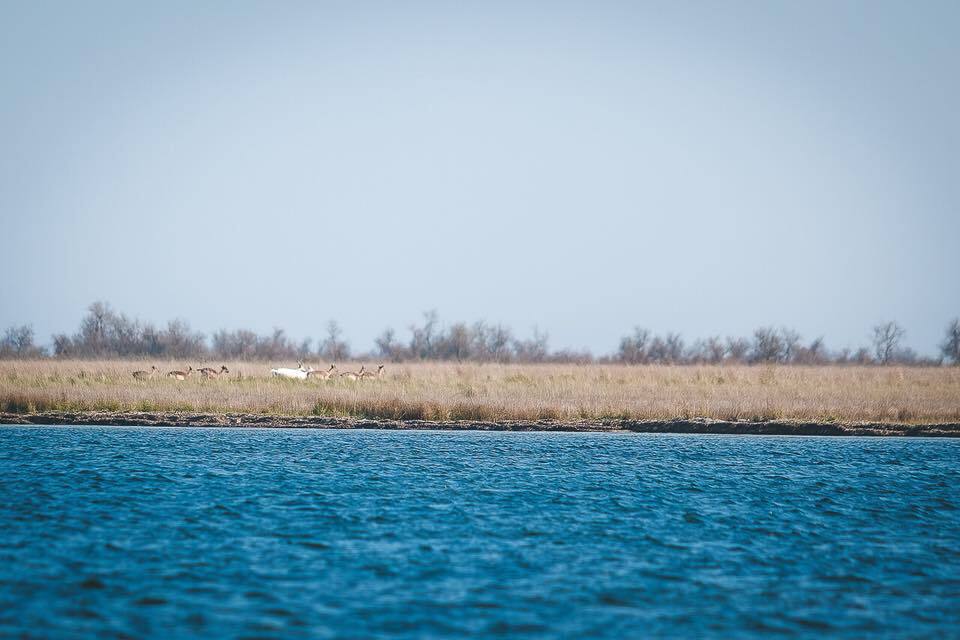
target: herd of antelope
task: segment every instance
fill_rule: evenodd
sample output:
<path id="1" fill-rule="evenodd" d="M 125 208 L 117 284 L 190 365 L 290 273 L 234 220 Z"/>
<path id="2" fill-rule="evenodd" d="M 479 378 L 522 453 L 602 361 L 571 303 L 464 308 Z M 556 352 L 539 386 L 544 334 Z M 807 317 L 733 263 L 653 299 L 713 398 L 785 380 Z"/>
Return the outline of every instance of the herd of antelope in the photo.
<path id="1" fill-rule="evenodd" d="M 296 379 L 306 379 L 315 378 L 323 380 L 337 379 L 351 381 L 382 378 L 384 370 L 384 365 L 379 365 L 376 372 L 365 370 L 365 365 L 361 366 L 360 370 L 356 372 L 351 371 L 339 372 L 335 364 L 331 364 L 329 368 L 324 371 L 316 370 L 311 367 L 305 367 L 301 360 L 296 368 L 281 368 L 271 369 L 271 374 L 275 377 L 280 377 Z"/>
<path id="2" fill-rule="evenodd" d="M 307 366 L 306 368 L 301 360 L 296 368 L 279 368 L 271 369 L 272 376 L 277 377 L 303 380 L 308 379 L 356 381 L 371 379 L 382 379 L 385 365 L 379 365 L 376 372 L 366 370 L 364 365 L 357 371 L 338 372 L 335 364 L 331 364 L 328 370 L 320 371 Z M 187 380 L 195 371 L 201 378 L 216 379 L 225 374 L 230 374 L 229 369 L 223 364 L 219 370 L 207 367 L 202 367 L 195 370 L 191 366 L 184 370 L 175 370 L 167 372 L 166 377 L 180 381 Z M 139 370 L 132 373 L 135 380 L 149 380 L 161 374 L 156 366 L 152 366 L 150 371 Z"/>

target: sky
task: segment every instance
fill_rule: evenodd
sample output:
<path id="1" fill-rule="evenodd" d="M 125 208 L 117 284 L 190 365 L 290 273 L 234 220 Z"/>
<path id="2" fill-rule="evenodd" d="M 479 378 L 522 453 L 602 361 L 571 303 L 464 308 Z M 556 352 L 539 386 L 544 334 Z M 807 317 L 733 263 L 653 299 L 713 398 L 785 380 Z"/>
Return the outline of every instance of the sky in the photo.
<path id="1" fill-rule="evenodd" d="M 634 325 L 693 337 L 749 334 L 760 325 L 788 326 L 836 348 L 866 344 L 871 325 L 894 319 L 907 329 L 906 345 L 933 355 L 949 320 L 960 311 L 960 2 L 496 2 L 12 2 L 0 3 L 0 328 L 30 322 L 44 344 L 53 332 L 74 332 L 88 304 L 103 299 L 127 314 L 160 324 L 180 316 L 198 330 L 283 327 L 292 338 L 321 337 L 328 319 L 338 320 L 354 349 L 366 349 L 387 325 L 404 335 L 425 309 L 436 309 L 442 321 L 500 321 L 525 337 L 536 326 L 549 332 L 551 346 L 609 353 Z"/>

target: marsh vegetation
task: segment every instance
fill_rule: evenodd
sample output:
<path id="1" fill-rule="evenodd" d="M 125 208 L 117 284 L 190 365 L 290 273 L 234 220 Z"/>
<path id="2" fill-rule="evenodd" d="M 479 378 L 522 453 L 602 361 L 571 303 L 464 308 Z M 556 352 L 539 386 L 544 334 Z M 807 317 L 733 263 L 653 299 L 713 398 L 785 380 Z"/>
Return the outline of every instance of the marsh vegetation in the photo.
<path id="1" fill-rule="evenodd" d="M 196 375 L 182 381 L 163 376 L 138 381 L 131 373 L 157 365 L 161 371 L 187 368 L 188 362 L 154 362 L 139 360 L 75 360 L 41 359 L 0 361 L 0 411 L 19 413 L 46 411 L 177 411 L 338 416 L 392 419 L 459 420 L 576 420 L 710 418 L 729 420 L 794 420 L 848 423 L 866 421 L 908 423 L 960 422 L 960 369 L 954 367 L 725 365 L 693 365 L 412 363 L 387 366 L 382 378 L 348 381 L 339 378 L 295 380 L 272 377 L 269 366 L 259 362 L 225 361 L 230 373 L 211 380 Z M 337 363 L 341 370 L 358 370 L 362 362 Z"/>

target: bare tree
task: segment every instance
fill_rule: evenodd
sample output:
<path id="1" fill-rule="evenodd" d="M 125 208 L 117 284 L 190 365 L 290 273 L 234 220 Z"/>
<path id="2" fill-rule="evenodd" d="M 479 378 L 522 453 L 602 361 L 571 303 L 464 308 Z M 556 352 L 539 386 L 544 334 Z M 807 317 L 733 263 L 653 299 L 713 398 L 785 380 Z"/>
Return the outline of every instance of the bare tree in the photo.
<path id="1" fill-rule="evenodd" d="M 782 361 L 788 363 L 793 362 L 797 354 L 801 347 L 801 336 L 797 331 L 783 326 L 780 331 L 780 335 L 783 346 Z"/>
<path id="2" fill-rule="evenodd" d="M 745 338 L 740 338 L 728 337 L 726 340 L 726 351 L 728 356 L 731 361 L 739 363 L 745 362 L 748 358 L 750 350 L 750 342 Z"/>
<path id="3" fill-rule="evenodd" d="M 772 327 L 762 327 L 754 330 L 754 337 L 750 359 L 753 362 L 779 362 L 783 361 L 785 351 L 785 347 L 783 339 L 779 333 Z"/>
<path id="4" fill-rule="evenodd" d="M 808 346 L 797 346 L 792 357 L 792 362 L 801 364 L 810 365 L 823 364 L 829 361 L 829 357 L 826 351 L 823 338 L 819 337 L 812 341 Z M 837 355 L 838 361 L 849 357 L 848 353 L 843 353 Z"/>
<path id="5" fill-rule="evenodd" d="M 454 324 L 446 331 L 445 335 L 438 336 L 436 348 L 437 355 L 444 359 L 454 359 L 460 361 L 470 359 L 471 355 L 472 336 L 469 328 L 465 323 L 459 322 Z"/>
<path id="6" fill-rule="evenodd" d="M 668 360 L 668 348 L 665 340 L 661 337 L 655 335 L 650 342 L 650 344 L 647 350 L 647 358 L 649 362 L 658 363 L 666 363 Z"/>
<path id="7" fill-rule="evenodd" d="M 225 359 L 246 359 L 260 357 L 264 357 L 260 346 L 264 339 L 260 338 L 256 333 L 248 329 L 241 329 L 233 331 L 222 330 L 212 336 L 213 353 Z"/>
<path id="8" fill-rule="evenodd" d="M 520 361 L 529 362 L 543 362 L 547 358 L 549 351 L 549 335 L 535 326 L 532 337 L 525 340 L 515 340 L 513 345 L 515 357 Z"/>
<path id="9" fill-rule="evenodd" d="M 677 363 L 682 361 L 684 349 L 684 342 L 678 333 L 669 332 L 663 336 L 655 336 L 651 342 L 647 352 L 648 359 L 652 362 L 663 363 Z"/>
<path id="10" fill-rule="evenodd" d="M 508 362 L 511 356 L 509 347 L 513 339 L 511 330 L 501 324 L 497 324 L 490 329 L 487 345 L 488 351 L 493 360 L 500 362 Z"/>
<path id="11" fill-rule="evenodd" d="M 181 319 L 176 319 L 169 322 L 166 330 L 161 333 L 160 338 L 165 355 L 181 358 L 205 356 L 206 351 L 206 343 L 203 333 L 193 332 L 187 322 Z"/>
<path id="12" fill-rule="evenodd" d="M 102 355 L 106 348 L 106 338 L 107 326 L 114 316 L 114 312 L 108 303 L 101 301 L 96 301 L 89 306 L 87 315 L 82 319 L 77 341 L 82 345 L 82 349 L 92 355 Z"/>
<path id="13" fill-rule="evenodd" d="M 53 351 L 54 355 L 58 357 L 72 357 L 76 352 L 76 348 L 74 342 L 70 336 L 60 333 L 62 334 L 54 334 L 52 338 L 54 350 Z"/>
<path id="14" fill-rule="evenodd" d="M 956 318 L 950 322 L 946 329 L 946 333 L 944 341 L 940 346 L 943 357 L 956 365 L 960 365 L 960 318 Z"/>
<path id="15" fill-rule="evenodd" d="M 473 351 L 477 359 L 484 361 L 508 362 L 511 358 L 511 344 L 515 341 L 510 329 L 500 324 L 492 325 L 479 321 L 472 326 L 472 333 Z"/>
<path id="16" fill-rule="evenodd" d="M 684 349 L 684 342 L 679 333 L 668 332 L 665 338 L 665 342 L 668 361 L 672 363 L 678 363 L 682 361 Z"/>
<path id="17" fill-rule="evenodd" d="M 626 336 L 621 339 L 617 357 L 619 360 L 628 364 L 641 364 L 647 361 L 648 357 L 647 349 L 650 336 L 650 331 L 637 326 L 631 335 Z"/>
<path id="18" fill-rule="evenodd" d="M 323 341 L 320 353 L 333 362 L 349 358 L 350 354 L 349 346 L 345 341 L 341 339 L 342 334 L 342 330 L 339 325 L 335 320 L 330 320 L 327 325 L 327 338 Z"/>
<path id="19" fill-rule="evenodd" d="M 438 321 L 438 315 L 435 309 L 423 313 L 424 323 L 422 327 L 411 325 L 411 335 L 410 350 L 413 355 L 421 359 L 429 359 L 435 357 L 434 347 L 435 337 Z"/>
<path id="20" fill-rule="evenodd" d="M 705 360 L 712 364 L 717 364 L 722 362 L 726 353 L 726 349 L 720 336 L 711 336 L 706 339 L 703 344 L 703 351 Z"/>
<path id="21" fill-rule="evenodd" d="M 305 359 L 310 355 L 311 351 L 311 346 L 313 342 L 312 338 L 306 336 L 301 342 L 297 350 L 300 359 Z"/>
<path id="22" fill-rule="evenodd" d="M 894 321 L 890 321 L 873 326 L 872 342 L 876 359 L 881 365 L 886 365 L 893 361 L 900 346 L 900 342 L 905 335 L 905 330 Z"/>
<path id="23" fill-rule="evenodd" d="M 395 331 L 391 328 L 386 328 L 375 340 L 375 344 L 380 357 L 397 363 L 403 359 L 403 347 L 395 338 Z"/>
<path id="24" fill-rule="evenodd" d="M 155 356 L 160 355 L 163 351 L 162 332 L 158 331 L 153 324 L 149 323 L 142 326 L 140 355 L 148 355 Z"/>
<path id="25" fill-rule="evenodd" d="M 0 341 L 0 357 L 25 358 L 33 358 L 45 355 L 44 350 L 34 344 L 34 332 L 32 326 L 27 325 L 9 327 L 5 330 L 3 338 Z"/>

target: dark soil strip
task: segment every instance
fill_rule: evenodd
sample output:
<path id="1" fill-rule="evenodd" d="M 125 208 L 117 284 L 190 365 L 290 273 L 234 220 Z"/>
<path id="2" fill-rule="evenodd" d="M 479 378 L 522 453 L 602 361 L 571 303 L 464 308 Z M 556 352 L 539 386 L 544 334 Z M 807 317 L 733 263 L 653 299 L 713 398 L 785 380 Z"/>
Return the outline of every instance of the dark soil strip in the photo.
<path id="1" fill-rule="evenodd" d="M 245 414 L 227 414 L 112 412 L 42 412 L 30 414 L 0 413 L 0 424 L 87 425 L 115 426 L 297 428 L 338 429 L 457 430 L 515 431 L 678 433 L 705 434 L 806 435 L 831 436 L 897 436 L 960 437 L 960 423 L 925 424 L 921 425 L 873 423 L 857 423 L 847 424 L 783 421 L 737 422 L 702 419 L 648 420 L 615 420 L 568 422 L 550 421 L 513 421 L 493 422 L 471 421 L 408 421 Z"/>

